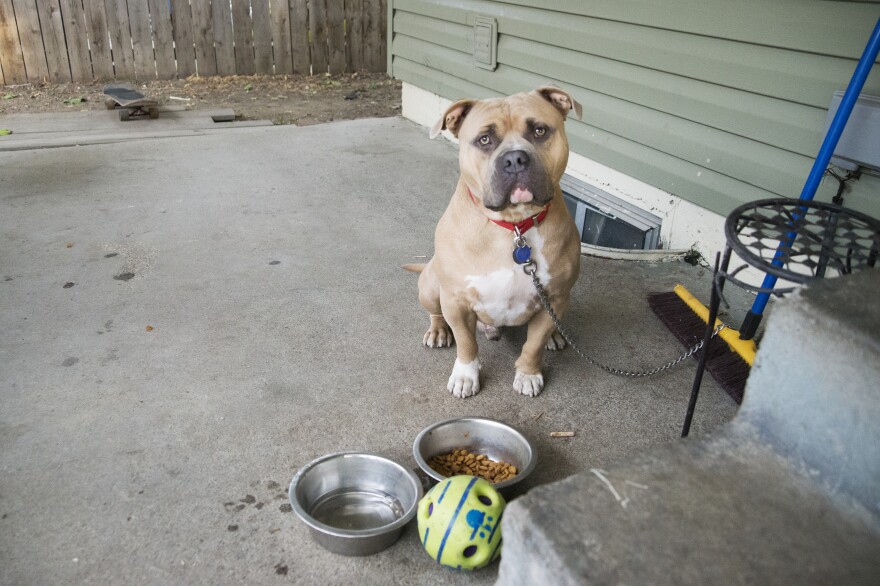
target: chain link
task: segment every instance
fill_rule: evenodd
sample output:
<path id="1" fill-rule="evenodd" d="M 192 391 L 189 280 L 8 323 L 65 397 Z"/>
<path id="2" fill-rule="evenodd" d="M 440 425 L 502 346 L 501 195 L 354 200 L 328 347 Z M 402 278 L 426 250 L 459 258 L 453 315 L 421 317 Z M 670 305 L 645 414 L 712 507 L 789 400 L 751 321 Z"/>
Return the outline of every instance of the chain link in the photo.
<path id="1" fill-rule="evenodd" d="M 558 331 L 566 341 L 578 354 L 582 359 L 599 368 L 614 375 L 633 377 L 646 377 L 661 373 L 677 365 L 694 354 L 702 348 L 705 340 L 700 341 L 685 353 L 664 365 L 647 371 L 630 371 L 612 367 L 596 361 L 582 352 L 564 330 L 557 315 L 553 309 L 548 296 L 537 276 L 537 269 L 535 261 L 531 260 L 523 266 L 524 272 L 531 277 L 543 305 L 553 321 Z M 726 324 L 721 323 L 712 333 L 712 337 L 717 336 L 719 332 L 725 328 Z"/>

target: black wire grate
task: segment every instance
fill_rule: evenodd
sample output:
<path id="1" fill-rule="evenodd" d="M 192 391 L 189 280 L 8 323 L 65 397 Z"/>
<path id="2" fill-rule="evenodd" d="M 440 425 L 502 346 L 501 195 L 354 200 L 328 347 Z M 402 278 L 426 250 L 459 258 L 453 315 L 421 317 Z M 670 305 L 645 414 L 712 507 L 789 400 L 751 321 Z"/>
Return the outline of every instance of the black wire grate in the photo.
<path id="1" fill-rule="evenodd" d="M 781 198 L 751 202 L 737 208 L 729 215 L 725 224 L 725 232 L 729 247 L 748 264 L 782 279 L 803 285 L 815 279 L 843 275 L 875 266 L 880 255 L 880 221 L 858 212 L 830 203 Z M 744 267 L 728 274 L 729 279 Z M 741 286 L 752 289 L 757 288 L 737 282 Z"/>

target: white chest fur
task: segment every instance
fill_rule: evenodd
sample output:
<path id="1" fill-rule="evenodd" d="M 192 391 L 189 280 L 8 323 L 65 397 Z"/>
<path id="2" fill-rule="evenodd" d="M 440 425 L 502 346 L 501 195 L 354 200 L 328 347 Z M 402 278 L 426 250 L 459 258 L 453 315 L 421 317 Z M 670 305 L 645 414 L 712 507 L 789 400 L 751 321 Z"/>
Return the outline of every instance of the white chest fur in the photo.
<path id="1" fill-rule="evenodd" d="M 497 327 L 520 325 L 525 324 L 540 306 L 540 300 L 531 277 L 525 273 L 522 266 L 514 264 L 510 256 L 503 263 L 502 267 L 483 275 L 469 275 L 465 277 L 469 290 L 475 297 L 473 305 L 474 311 L 480 316 L 481 320 Z M 543 240 L 535 229 L 526 234 L 532 257 L 537 265 L 537 276 L 545 286 L 550 280 L 548 265 L 542 251 Z M 511 256 L 513 251 L 513 244 L 511 244 Z"/>

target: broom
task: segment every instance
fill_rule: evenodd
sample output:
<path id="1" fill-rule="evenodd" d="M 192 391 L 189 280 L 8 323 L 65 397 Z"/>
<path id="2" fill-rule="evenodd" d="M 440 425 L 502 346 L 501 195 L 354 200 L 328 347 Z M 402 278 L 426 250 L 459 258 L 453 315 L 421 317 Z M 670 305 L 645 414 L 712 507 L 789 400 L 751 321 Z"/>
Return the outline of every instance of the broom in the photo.
<path id="1" fill-rule="evenodd" d="M 678 284 L 672 292 L 654 293 L 648 294 L 648 303 L 652 310 L 685 347 L 690 348 L 703 339 L 705 333 L 710 311 L 683 286 Z M 738 331 L 726 326 L 718 335 L 726 344 L 712 344 L 706 363 L 706 368 L 717 382 L 739 405 L 742 401 L 745 384 L 756 353 L 756 346 L 753 340 L 740 340 Z M 721 324 L 720 320 L 716 320 L 715 327 Z"/>

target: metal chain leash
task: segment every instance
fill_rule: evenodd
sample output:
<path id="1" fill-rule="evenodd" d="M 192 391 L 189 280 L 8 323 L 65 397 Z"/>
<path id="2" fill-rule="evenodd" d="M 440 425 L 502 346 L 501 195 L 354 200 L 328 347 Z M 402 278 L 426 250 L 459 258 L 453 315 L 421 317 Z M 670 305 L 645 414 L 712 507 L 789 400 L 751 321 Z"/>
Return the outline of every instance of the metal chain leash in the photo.
<path id="1" fill-rule="evenodd" d="M 591 358 L 581 351 L 564 329 L 550 302 L 549 298 L 537 275 L 537 265 L 533 259 L 529 258 L 522 265 L 525 273 L 531 277 L 543 305 L 553 321 L 558 331 L 569 345 L 576 351 L 581 358 L 593 365 L 609 373 L 620 376 L 637 377 L 646 377 L 661 373 L 679 364 L 686 359 L 692 356 L 704 346 L 704 340 L 700 340 L 697 344 L 690 348 L 687 352 L 672 360 L 666 364 L 647 371 L 629 371 L 605 365 Z M 525 239 L 517 229 L 514 242 L 518 249 L 526 246 Z M 712 337 L 717 336 L 719 332 L 725 328 L 726 324 L 721 323 L 712 333 Z"/>

